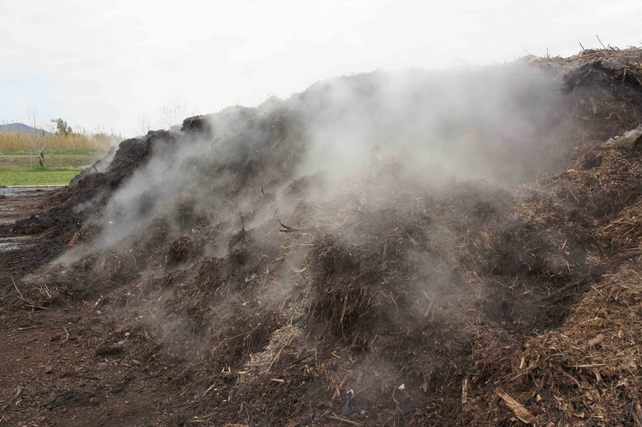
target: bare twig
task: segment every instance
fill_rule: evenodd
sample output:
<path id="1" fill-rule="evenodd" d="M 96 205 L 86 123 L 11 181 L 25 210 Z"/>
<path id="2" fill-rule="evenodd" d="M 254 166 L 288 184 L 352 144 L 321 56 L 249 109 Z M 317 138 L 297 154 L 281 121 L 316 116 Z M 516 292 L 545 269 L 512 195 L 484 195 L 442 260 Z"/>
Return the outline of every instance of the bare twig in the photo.
<path id="1" fill-rule="evenodd" d="M 302 231 L 296 228 L 290 227 L 284 224 L 279 220 L 275 218 L 276 221 L 280 224 L 281 228 L 279 231 L 284 232 L 293 232 Z"/>
<path id="2" fill-rule="evenodd" d="M 334 414 L 327 414 L 326 417 L 333 420 L 338 421 L 355 426 L 361 426 L 362 424 L 358 422 L 350 420 L 351 419 L 344 418 Z"/>
<path id="3" fill-rule="evenodd" d="M 312 232 L 316 230 L 312 227 L 304 229 L 301 229 L 288 226 L 283 223 L 278 219 L 274 218 L 280 225 L 281 227 L 280 232 L 288 232 L 286 233 L 295 232 Z"/>
<path id="4" fill-rule="evenodd" d="M 39 305 L 37 305 L 32 301 L 24 297 L 23 295 L 17 286 L 17 285 L 15 281 L 12 276 L 11 278 L 13 283 L 13 285 L 15 289 L 18 294 L 19 299 L 24 302 L 26 306 L 31 308 L 38 309 L 47 310 L 47 308 Z"/>
<path id="5" fill-rule="evenodd" d="M 282 137 L 279 137 L 271 146 L 271 148 L 273 148 L 277 146 L 282 140 Z"/>
<path id="6" fill-rule="evenodd" d="M 216 382 L 214 383 L 210 386 L 203 392 L 202 396 L 205 396 L 216 386 Z"/>
<path id="7" fill-rule="evenodd" d="M 24 301 L 25 299 L 21 292 L 17 286 L 17 285 L 13 277 L 11 277 L 11 279 L 13 283 L 13 285 L 18 294 L 20 298 L 20 299 Z"/>

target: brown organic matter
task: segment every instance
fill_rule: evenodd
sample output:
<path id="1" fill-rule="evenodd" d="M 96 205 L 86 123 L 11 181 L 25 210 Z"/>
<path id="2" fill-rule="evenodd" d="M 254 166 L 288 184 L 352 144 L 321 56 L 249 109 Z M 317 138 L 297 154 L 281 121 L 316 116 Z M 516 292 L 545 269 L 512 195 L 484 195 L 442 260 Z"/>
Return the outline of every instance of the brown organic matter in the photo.
<path id="1" fill-rule="evenodd" d="M 342 200 L 308 197 L 323 192 L 323 177 L 295 175 L 309 141 L 304 118 L 285 105 L 272 110 L 239 109 L 185 120 L 180 134 L 161 131 L 121 143 L 110 165 L 86 170 L 67 187 L 50 192 L 3 194 L 0 207 L 16 207 L 23 217 L 0 223 L 0 239 L 26 239 L 19 248 L 0 252 L 0 380 L 0 424 L 21 425 L 353 425 L 639 425 L 642 378 L 642 145 L 639 138 L 614 138 L 638 127 L 642 117 L 642 51 L 630 49 L 587 51 L 570 58 L 527 58 L 527 65 L 553 73 L 563 96 L 563 110 L 578 125 L 564 130 L 563 167 L 509 188 L 478 181 L 461 181 L 438 187 L 408 179 L 397 166 L 384 165 L 364 186 Z M 143 221 L 120 242 L 81 253 L 70 262 L 52 262 L 69 250 L 89 247 L 104 236 L 104 219 L 120 189 L 157 156 L 178 152 L 189 138 L 205 139 L 213 148 L 223 140 L 235 142 L 209 164 L 205 156 L 186 159 L 181 172 L 200 171 L 170 202 L 156 206 L 165 189 L 147 188 L 137 202 Z M 234 123 L 227 135 L 218 134 L 216 122 L 224 120 Z M 127 214 L 114 209 L 108 213 L 117 219 Z M 286 201 L 289 211 L 274 209 Z M 215 203 L 202 206 L 214 194 Z"/>

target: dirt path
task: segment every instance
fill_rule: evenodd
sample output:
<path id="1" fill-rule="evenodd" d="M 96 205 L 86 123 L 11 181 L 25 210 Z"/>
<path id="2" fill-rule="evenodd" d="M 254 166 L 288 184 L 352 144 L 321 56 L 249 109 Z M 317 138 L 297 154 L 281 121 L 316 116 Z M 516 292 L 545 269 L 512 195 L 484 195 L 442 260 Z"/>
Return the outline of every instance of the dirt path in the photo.
<path id="1" fill-rule="evenodd" d="M 118 351 L 104 345 L 114 334 L 126 337 L 124 332 L 114 331 L 113 325 L 103 319 L 94 302 L 70 302 L 44 307 L 36 307 L 20 297 L 28 291 L 19 279 L 46 259 L 47 241 L 40 235 L 15 235 L 11 226 L 16 221 L 34 214 L 55 188 L 34 188 L 22 189 L 0 188 L 0 426 L 31 425 L 157 425 L 163 423 L 178 424 L 187 414 L 176 419 L 177 407 L 170 401 L 176 393 L 168 393 L 165 384 L 168 370 L 160 364 L 136 365 L 127 360 Z"/>

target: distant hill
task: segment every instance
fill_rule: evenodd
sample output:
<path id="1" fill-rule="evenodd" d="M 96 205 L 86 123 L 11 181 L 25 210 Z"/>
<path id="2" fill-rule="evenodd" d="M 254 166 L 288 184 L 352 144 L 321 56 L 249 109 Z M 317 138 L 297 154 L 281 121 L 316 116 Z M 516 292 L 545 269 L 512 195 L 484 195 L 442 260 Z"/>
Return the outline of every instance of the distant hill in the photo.
<path id="1" fill-rule="evenodd" d="M 0 134 L 7 133 L 33 134 L 41 134 L 44 132 L 45 135 L 51 135 L 51 133 L 40 129 L 37 129 L 22 123 L 11 123 L 9 124 L 0 125 Z"/>

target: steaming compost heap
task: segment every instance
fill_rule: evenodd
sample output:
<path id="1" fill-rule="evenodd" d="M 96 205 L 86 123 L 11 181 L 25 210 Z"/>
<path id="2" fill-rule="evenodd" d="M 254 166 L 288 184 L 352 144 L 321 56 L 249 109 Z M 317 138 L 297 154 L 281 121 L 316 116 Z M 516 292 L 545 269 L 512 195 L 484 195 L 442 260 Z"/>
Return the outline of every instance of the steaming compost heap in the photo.
<path id="1" fill-rule="evenodd" d="M 5 407 L 7 420 L 32 419 L 61 420 L 60 407 L 79 417 L 91 411 L 103 423 L 174 424 L 197 422 L 215 425 L 492 425 L 566 423 L 577 425 L 641 425 L 642 313 L 641 244 L 642 50 L 585 51 L 571 58 L 526 58 L 513 64 L 444 73 L 413 71 L 359 75 L 322 82 L 286 100 L 272 99 L 257 108 L 234 107 L 213 115 L 187 118 L 181 127 L 122 142 L 116 151 L 48 198 L 40 213 L 15 223 L 0 224 L 1 235 L 34 236 L 38 248 L 3 253 L 3 317 L 13 319 L 62 312 L 70 322 L 53 345 L 72 346 L 78 354 L 90 354 L 80 374 L 43 378 L 19 392 L 27 403 Z M 123 394 L 132 409 L 106 412 Z M 136 394 L 146 399 L 136 407 Z"/>

